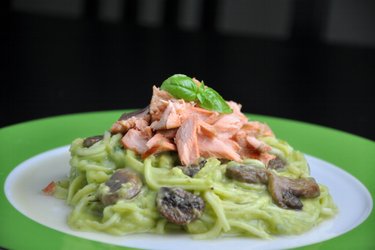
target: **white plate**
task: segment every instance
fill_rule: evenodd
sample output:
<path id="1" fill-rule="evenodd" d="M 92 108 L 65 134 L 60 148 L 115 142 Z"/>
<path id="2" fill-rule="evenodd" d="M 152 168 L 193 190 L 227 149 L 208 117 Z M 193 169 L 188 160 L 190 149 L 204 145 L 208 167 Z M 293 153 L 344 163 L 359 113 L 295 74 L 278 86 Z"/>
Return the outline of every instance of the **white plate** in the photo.
<path id="1" fill-rule="evenodd" d="M 362 223 L 370 214 L 373 205 L 371 196 L 367 189 L 355 178 L 338 167 L 312 156 L 306 156 L 311 169 L 312 175 L 318 182 L 327 185 L 340 212 L 332 219 L 322 223 L 310 231 L 301 235 L 293 236 L 277 236 L 270 240 L 250 238 L 227 237 L 211 240 L 193 240 L 187 235 L 159 235 L 143 234 L 123 236 L 115 236 L 102 233 L 74 231 L 67 226 L 66 220 L 71 208 L 62 201 L 42 194 L 41 189 L 52 180 L 58 180 L 66 177 L 69 172 L 69 156 L 68 146 L 63 146 L 38 155 L 22 163 L 13 170 L 6 179 L 5 186 L 6 197 L 15 208 L 29 218 L 39 223 L 62 232 L 84 238 L 116 245 L 150 249 L 176 249 L 176 245 L 180 249 L 208 249 L 212 247 L 216 250 L 246 248 L 250 246 L 255 249 L 277 249 L 297 247 L 319 242 L 341 235 Z"/>

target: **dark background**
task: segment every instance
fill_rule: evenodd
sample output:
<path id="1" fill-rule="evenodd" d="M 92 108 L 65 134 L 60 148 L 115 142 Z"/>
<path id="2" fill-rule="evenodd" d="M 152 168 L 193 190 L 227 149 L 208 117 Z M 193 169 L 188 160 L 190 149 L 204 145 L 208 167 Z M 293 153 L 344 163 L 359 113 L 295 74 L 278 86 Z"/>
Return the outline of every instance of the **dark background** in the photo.
<path id="1" fill-rule="evenodd" d="M 182 73 L 196 77 L 215 89 L 227 99 L 242 103 L 244 112 L 294 119 L 331 127 L 375 140 L 375 100 L 374 96 L 375 70 L 375 1 L 367 0 L 210 0 L 16 0 L 2 1 L 1 12 L 7 26 L 1 33 L 2 62 L 0 104 L 0 127 L 38 118 L 71 113 L 144 107 L 149 103 L 152 85 L 160 85 L 164 79 L 175 73 Z"/>

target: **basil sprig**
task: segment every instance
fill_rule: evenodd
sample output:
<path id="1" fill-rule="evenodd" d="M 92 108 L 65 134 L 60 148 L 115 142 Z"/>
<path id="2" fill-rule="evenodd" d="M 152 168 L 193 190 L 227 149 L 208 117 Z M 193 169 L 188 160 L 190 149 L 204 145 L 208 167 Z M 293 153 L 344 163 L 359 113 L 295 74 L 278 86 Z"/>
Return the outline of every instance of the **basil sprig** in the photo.
<path id="1" fill-rule="evenodd" d="M 205 86 L 203 82 L 200 83 L 202 84 L 198 87 L 194 81 L 189 77 L 185 75 L 181 74 L 175 74 L 167 79 L 163 82 L 160 88 L 170 93 L 174 97 L 179 99 L 183 99 L 187 101 L 194 101 L 198 103 L 200 107 L 209 110 L 216 111 L 222 113 L 230 113 L 233 111 L 226 102 L 220 95 L 220 94 L 213 89 L 209 87 Z"/>

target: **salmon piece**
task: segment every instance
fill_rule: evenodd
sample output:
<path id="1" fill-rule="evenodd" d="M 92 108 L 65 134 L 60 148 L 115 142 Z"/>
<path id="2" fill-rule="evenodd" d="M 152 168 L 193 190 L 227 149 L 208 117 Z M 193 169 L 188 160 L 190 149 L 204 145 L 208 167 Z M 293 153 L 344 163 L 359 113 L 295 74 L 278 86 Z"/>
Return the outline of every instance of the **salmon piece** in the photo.
<path id="1" fill-rule="evenodd" d="M 241 130 L 238 131 L 232 138 L 239 144 L 241 148 L 246 148 L 248 147 L 248 143 L 246 137 L 247 139 L 248 133 L 247 131 L 241 129 Z"/>
<path id="2" fill-rule="evenodd" d="M 117 121 L 112 127 L 111 132 L 114 133 L 125 133 L 130 129 L 134 128 L 141 131 L 145 129 L 149 124 L 145 119 L 136 117 L 131 117 L 130 119 Z"/>
<path id="3" fill-rule="evenodd" d="M 227 101 L 227 103 L 233 111 L 234 112 L 230 113 L 235 115 L 244 123 L 248 122 L 248 118 L 241 112 L 242 105 L 237 103 L 233 101 Z"/>
<path id="4" fill-rule="evenodd" d="M 202 134 L 208 137 L 213 137 L 217 135 L 217 133 L 215 127 L 203 121 L 199 121 L 198 133 Z"/>
<path id="5" fill-rule="evenodd" d="M 192 116 L 185 120 L 182 124 L 177 131 L 175 139 L 175 144 L 176 142 L 177 149 L 181 163 L 186 166 L 187 165 L 195 164 L 199 157 L 199 151 L 197 134 L 198 126 L 198 121 L 196 116 L 192 115 Z"/>
<path id="6" fill-rule="evenodd" d="M 166 108 L 162 114 L 160 120 L 152 122 L 151 127 L 153 130 L 168 129 L 177 128 L 182 125 L 181 124 L 181 118 L 179 114 L 183 112 L 184 110 L 184 104 L 180 104 L 172 102 L 173 101 L 168 101 L 168 104 Z"/>
<path id="7" fill-rule="evenodd" d="M 145 127 L 142 131 L 141 129 L 141 134 L 146 138 L 150 139 L 153 135 L 154 134 L 153 131 L 150 126 Z"/>
<path id="8" fill-rule="evenodd" d="M 276 156 L 268 153 L 267 152 L 264 152 L 260 153 L 258 160 L 259 159 L 261 161 L 267 166 L 269 162 L 270 161 L 276 158 Z"/>
<path id="9" fill-rule="evenodd" d="M 212 157 L 221 158 L 242 162 L 240 155 L 236 152 L 241 148 L 239 144 L 233 140 L 229 139 L 225 132 L 225 127 L 229 128 L 228 127 L 229 121 L 236 120 L 236 118 L 234 118 L 230 115 L 220 115 L 220 117 L 213 125 L 207 124 L 209 123 L 203 121 L 199 121 L 198 138 L 198 143 L 200 156 L 205 158 Z M 219 129 L 215 126 L 218 121 L 221 125 Z M 242 125 L 238 125 L 235 130 L 240 129 Z"/>
<path id="10" fill-rule="evenodd" d="M 249 133 L 250 132 L 242 129 L 234 136 L 234 140 L 240 145 L 239 153 L 242 159 L 251 158 L 260 160 L 266 164 L 275 157 L 275 156 L 268 153 L 268 152 L 272 148 L 252 135 L 248 135 Z"/>
<path id="11" fill-rule="evenodd" d="M 266 165 L 267 165 L 269 161 L 275 158 L 276 156 L 270 154 L 257 151 L 253 149 L 248 148 L 244 148 L 240 147 L 242 148 L 238 151 L 239 155 L 240 153 L 241 159 L 256 159 L 261 161 Z"/>
<path id="12" fill-rule="evenodd" d="M 53 181 L 51 181 L 47 186 L 42 189 L 42 192 L 47 195 L 53 195 L 55 193 L 56 189 L 56 183 Z"/>
<path id="13" fill-rule="evenodd" d="M 152 154 L 167 151 L 172 151 L 177 150 L 182 165 L 189 165 L 196 164 L 200 157 L 212 157 L 228 159 L 240 162 L 245 158 L 253 158 L 267 162 L 275 157 L 268 153 L 271 149 L 268 145 L 259 140 L 258 137 L 263 136 L 274 136 L 270 128 L 265 124 L 258 122 L 249 122 L 247 117 L 241 111 L 241 105 L 232 101 L 227 102 L 233 111 L 231 114 L 221 114 L 215 111 L 207 110 L 197 106 L 196 102 L 186 102 L 180 99 L 176 99 L 167 92 L 154 86 L 150 105 L 144 109 L 133 114 L 131 113 L 121 117 L 111 128 L 111 133 L 123 133 L 122 143 L 124 147 L 133 150 L 139 154 L 144 158 Z M 194 78 L 194 80 L 198 87 L 202 83 Z"/>
<path id="14" fill-rule="evenodd" d="M 191 105 L 187 105 L 186 108 L 185 112 L 184 112 L 180 114 L 181 116 L 182 121 L 186 120 L 186 119 L 192 115 L 198 116 L 197 117 L 197 119 L 200 120 L 207 122 L 210 124 L 212 124 L 218 118 L 220 114 L 218 112 L 214 111 L 207 110 L 199 107 L 197 107 L 189 103 Z M 208 122 L 209 118 L 211 120 Z"/>
<path id="15" fill-rule="evenodd" d="M 276 158 L 276 156 L 265 152 L 253 151 L 250 150 L 248 154 L 247 156 L 246 154 L 246 158 L 256 159 L 261 161 L 267 166 L 270 160 L 272 160 Z"/>
<path id="16" fill-rule="evenodd" d="M 152 148 L 156 146 L 161 146 L 159 145 L 165 146 L 166 149 L 171 150 L 176 150 L 176 146 L 167 138 L 164 135 L 160 133 L 156 133 L 149 141 L 147 141 L 146 145 L 148 148 Z"/>
<path id="17" fill-rule="evenodd" d="M 244 123 L 236 114 L 232 113 L 232 114 L 225 115 L 221 115 L 220 117 L 213 125 L 216 131 L 223 136 L 227 137 L 225 138 L 230 138 L 238 132 L 242 127 Z"/>
<path id="18" fill-rule="evenodd" d="M 258 152 L 253 149 L 252 149 L 245 147 L 241 147 L 239 151 L 237 151 L 241 158 L 242 159 L 250 159 L 248 158 L 254 159 L 258 159 L 259 155 L 259 152 Z"/>
<path id="19" fill-rule="evenodd" d="M 204 119 L 205 122 L 211 125 L 215 123 L 218 119 L 220 116 L 221 115 L 217 112 L 212 112 L 212 114 L 208 116 Z"/>
<path id="20" fill-rule="evenodd" d="M 194 102 L 188 103 L 183 100 L 177 100 L 173 99 L 168 101 L 168 104 L 159 120 L 153 121 L 151 127 L 155 130 L 176 128 L 180 127 L 183 122 L 188 119 L 193 115 L 197 117 L 197 120 L 203 120 L 203 121 L 212 116 L 218 116 L 218 112 L 214 112 L 194 106 Z"/>
<path id="21" fill-rule="evenodd" d="M 195 103 L 193 102 L 188 103 L 183 100 L 172 99 L 168 101 L 168 103 L 161 116 L 159 120 L 154 120 L 151 125 L 154 130 L 167 129 L 177 128 L 187 119 L 194 115 L 197 116 L 197 120 L 205 120 L 211 117 L 211 118 L 215 117 L 215 121 L 219 114 L 219 113 L 211 111 L 197 107 L 194 107 Z"/>
<path id="22" fill-rule="evenodd" d="M 241 113 L 240 108 L 241 110 L 241 105 L 236 103 L 232 101 L 226 103 L 232 108 L 233 112 L 229 114 L 221 114 L 215 119 L 212 117 L 208 119 L 209 121 L 207 122 L 212 122 L 213 125 L 218 133 L 222 137 L 230 138 L 234 136 L 242 127 L 242 126 L 248 122 L 248 121 L 247 117 L 243 114 Z"/>
<path id="23" fill-rule="evenodd" d="M 118 123 L 118 121 L 114 123 L 111 128 L 110 131 L 112 134 L 123 133 L 125 133 L 125 129 L 123 129 L 122 125 Z"/>
<path id="24" fill-rule="evenodd" d="M 160 133 L 156 133 L 149 141 L 147 141 L 146 145 L 148 148 L 148 149 L 144 154 L 143 152 L 142 158 L 145 158 L 152 154 L 154 154 L 166 151 L 174 151 L 176 150 L 176 146 L 167 138 L 161 134 Z"/>
<path id="25" fill-rule="evenodd" d="M 218 138 L 222 140 L 225 144 L 230 145 L 235 151 L 235 152 L 239 153 L 238 152 L 241 148 L 241 147 L 237 142 L 232 139 L 225 138 L 221 138 L 220 135 Z"/>
<path id="26" fill-rule="evenodd" d="M 113 134 L 120 133 L 125 134 L 128 130 L 132 128 L 136 128 L 137 130 L 141 130 L 145 129 L 145 127 L 149 126 L 149 124 L 146 119 L 136 117 L 132 117 L 126 120 L 122 120 L 118 121 L 112 125 L 111 129 L 111 133 Z"/>
<path id="27" fill-rule="evenodd" d="M 162 129 L 157 131 L 157 133 L 162 134 L 165 138 L 170 139 L 174 139 L 176 135 L 178 129 L 176 128 L 172 129 Z"/>
<path id="28" fill-rule="evenodd" d="M 249 145 L 255 149 L 256 150 L 260 152 L 267 152 L 271 150 L 272 148 L 270 146 L 256 138 L 252 136 L 247 136 L 246 139 Z"/>
<path id="29" fill-rule="evenodd" d="M 163 90 L 161 90 L 155 86 L 153 86 L 153 94 L 151 99 L 150 108 L 150 113 L 152 121 L 156 120 L 160 120 L 162 114 L 167 107 L 169 99 L 170 100 L 174 98 L 167 92 Z"/>
<path id="30" fill-rule="evenodd" d="M 148 150 L 147 143 L 147 141 L 151 138 L 146 134 L 141 132 L 141 131 L 134 129 L 129 129 L 127 133 L 125 134 L 121 140 L 121 141 L 125 148 L 130 149 L 141 155 L 147 151 Z"/>
<path id="31" fill-rule="evenodd" d="M 249 121 L 251 122 L 246 122 L 242 128 L 243 130 L 247 131 L 249 135 L 252 135 L 257 137 L 261 136 L 263 137 L 270 136 L 274 137 L 274 134 L 267 124 L 262 123 L 257 121 Z"/>
<path id="32" fill-rule="evenodd" d="M 149 106 L 147 106 L 147 107 L 141 110 L 136 111 L 129 113 L 124 113 L 119 119 L 119 120 L 112 125 L 111 132 L 112 134 L 121 133 L 125 134 L 129 129 L 134 128 L 139 129 L 137 130 L 142 130 L 149 125 L 150 119 L 151 118 L 149 114 Z"/>
<path id="33" fill-rule="evenodd" d="M 206 158 L 212 157 L 221 158 L 232 160 L 240 162 L 242 161 L 240 156 L 236 151 L 236 149 L 232 146 L 236 144 L 234 141 L 232 144 L 228 138 L 227 141 L 222 140 L 216 137 L 208 137 L 202 134 L 198 134 L 198 143 L 200 156 Z"/>

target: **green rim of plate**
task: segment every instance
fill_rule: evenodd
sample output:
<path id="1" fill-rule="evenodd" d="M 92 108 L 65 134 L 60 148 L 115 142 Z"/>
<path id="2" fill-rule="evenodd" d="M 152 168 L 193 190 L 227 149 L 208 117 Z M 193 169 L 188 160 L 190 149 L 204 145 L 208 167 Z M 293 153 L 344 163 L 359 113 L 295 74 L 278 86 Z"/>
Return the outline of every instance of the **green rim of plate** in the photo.
<path id="1" fill-rule="evenodd" d="M 122 111 L 106 111 L 58 116 L 49 118 L 31 121 L 7 127 L 0 129 L 0 181 L 2 186 L 0 196 L 0 246 L 11 249 L 101 249 L 110 247 L 112 249 L 124 249 L 124 248 L 81 238 L 65 234 L 37 223 L 18 212 L 6 199 L 4 191 L 4 183 L 8 175 L 18 164 L 35 155 L 50 149 L 69 144 L 74 138 L 101 134 L 110 127 L 113 122 L 121 115 Z M 364 138 L 321 126 L 285 119 L 249 114 L 250 119 L 265 122 L 269 125 L 278 137 L 289 142 L 294 148 L 332 163 L 347 171 L 361 181 L 370 192 L 374 201 L 375 187 L 375 142 Z M 375 227 L 375 216 L 373 211 L 365 222 L 349 232 L 330 240 L 307 246 L 302 247 L 302 249 L 331 249 L 335 248 L 354 249 L 375 249 L 375 241 L 373 231 Z"/>

